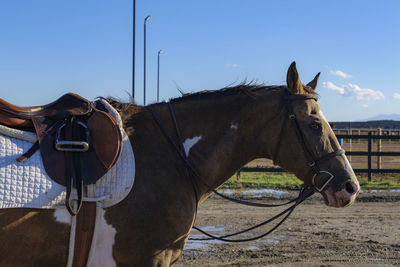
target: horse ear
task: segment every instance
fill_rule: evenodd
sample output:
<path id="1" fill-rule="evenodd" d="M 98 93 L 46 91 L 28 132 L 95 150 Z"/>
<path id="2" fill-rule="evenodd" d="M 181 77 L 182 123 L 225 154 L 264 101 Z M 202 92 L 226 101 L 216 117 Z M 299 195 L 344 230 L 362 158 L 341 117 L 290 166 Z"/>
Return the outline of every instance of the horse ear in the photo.
<path id="1" fill-rule="evenodd" d="M 311 82 L 310 80 L 310 82 L 306 85 L 312 88 L 314 90 L 316 89 L 318 81 L 320 75 L 320 71 Z"/>
<path id="2" fill-rule="evenodd" d="M 293 61 L 289 68 L 287 74 L 287 86 L 289 90 L 292 94 L 302 94 L 304 93 L 304 89 L 301 81 L 298 74 L 296 67 L 296 63 L 294 62 Z"/>

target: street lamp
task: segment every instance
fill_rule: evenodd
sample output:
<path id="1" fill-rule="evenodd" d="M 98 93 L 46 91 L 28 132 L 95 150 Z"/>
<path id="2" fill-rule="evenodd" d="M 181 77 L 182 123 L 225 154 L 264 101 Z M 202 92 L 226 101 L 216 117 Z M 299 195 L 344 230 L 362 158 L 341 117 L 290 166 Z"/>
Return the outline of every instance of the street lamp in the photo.
<path id="1" fill-rule="evenodd" d="M 157 73 L 157 102 L 159 102 L 159 80 L 160 64 L 160 54 L 164 53 L 163 52 L 163 50 L 159 50 L 158 53 L 158 58 Z"/>
<path id="2" fill-rule="evenodd" d="M 144 94 L 143 92 L 144 105 L 146 105 L 146 24 L 149 19 L 150 19 L 150 15 L 148 15 L 144 20 Z"/>
<path id="3" fill-rule="evenodd" d="M 136 2 L 137 1 L 133 0 L 133 25 L 132 44 L 132 100 L 136 99 L 135 98 L 135 44 L 136 28 L 135 23 L 136 19 Z"/>

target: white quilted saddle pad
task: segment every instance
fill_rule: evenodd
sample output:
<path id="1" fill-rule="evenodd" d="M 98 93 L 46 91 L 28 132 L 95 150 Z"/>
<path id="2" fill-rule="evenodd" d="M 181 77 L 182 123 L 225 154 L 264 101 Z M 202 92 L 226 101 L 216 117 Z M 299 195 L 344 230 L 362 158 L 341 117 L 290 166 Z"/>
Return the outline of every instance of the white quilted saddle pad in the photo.
<path id="1" fill-rule="evenodd" d="M 0 125 L 0 208 L 40 208 L 47 209 L 58 208 L 65 205 L 66 191 L 65 187 L 54 182 L 46 173 L 40 155 L 40 151 L 38 151 L 27 160 L 21 163 L 16 161 L 16 158 L 28 150 L 36 140 L 36 135 L 30 132 L 26 132 L 10 128 Z M 121 129 L 123 141 L 121 155 L 119 160 L 113 168 L 93 185 L 86 186 L 84 201 L 96 201 L 100 207 L 106 208 L 114 205 L 120 202 L 128 195 L 132 188 L 134 182 L 135 170 L 135 162 L 132 147 L 128 137 L 122 127 L 122 122 L 118 113 L 113 109 L 109 103 L 104 100 L 100 99 L 103 105 L 108 109 L 110 114 L 115 118 Z M 71 199 L 77 198 L 76 192 L 72 192 Z"/>

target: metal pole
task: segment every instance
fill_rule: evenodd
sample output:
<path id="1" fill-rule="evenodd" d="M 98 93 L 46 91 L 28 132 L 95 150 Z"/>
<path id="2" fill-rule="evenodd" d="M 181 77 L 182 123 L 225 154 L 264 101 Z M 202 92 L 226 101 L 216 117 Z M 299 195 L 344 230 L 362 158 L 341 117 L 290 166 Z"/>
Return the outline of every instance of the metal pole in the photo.
<path id="1" fill-rule="evenodd" d="M 136 5 L 136 0 L 133 0 L 133 34 L 132 41 L 133 39 L 132 46 L 132 84 L 132 100 L 134 100 L 135 96 L 135 28 L 135 19 L 136 13 L 135 9 Z"/>
<path id="2" fill-rule="evenodd" d="M 143 95 L 143 104 L 146 105 L 146 22 L 150 19 L 150 15 L 146 17 L 144 21 L 144 82 L 143 80 L 144 85 L 143 90 L 144 88 Z"/>
<path id="3" fill-rule="evenodd" d="M 158 52 L 158 57 L 157 72 L 157 102 L 159 102 L 159 80 L 160 64 L 160 54 L 164 53 L 162 52 L 164 51 L 160 50 Z"/>

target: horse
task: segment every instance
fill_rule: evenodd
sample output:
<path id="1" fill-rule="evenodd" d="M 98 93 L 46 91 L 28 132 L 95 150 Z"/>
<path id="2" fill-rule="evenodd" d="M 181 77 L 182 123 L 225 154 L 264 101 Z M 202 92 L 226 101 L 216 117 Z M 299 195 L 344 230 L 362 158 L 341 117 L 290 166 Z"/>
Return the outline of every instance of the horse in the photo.
<path id="1" fill-rule="evenodd" d="M 150 108 L 109 99 L 111 104 L 119 111 L 126 132 L 132 144 L 135 156 L 136 176 L 133 188 L 127 197 L 117 204 L 102 211 L 99 217 L 101 230 L 95 244 L 92 266 L 169 266 L 176 262 L 181 254 L 193 226 L 197 207 L 213 193 L 210 188 L 217 188 L 247 163 L 257 158 L 269 158 L 286 170 L 293 173 L 307 185 L 314 185 L 315 190 L 322 194 L 325 204 L 332 207 L 346 207 L 353 203 L 360 189 L 357 179 L 349 163 L 340 146 L 330 126 L 319 107 L 316 90 L 319 74 L 307 85 L 302 85 L 294 61 L 287 71 L 287 86 L 273 86 L 242 84 L 213 91 L 205 91 L 184 95 L 169 102 L 152 104 Z M 71 217 L 65 209 L 20 209 L 4 209 L 0 211 L 0 265 L 5 266 L 62 266 L 67 264 L 71 221 Z M 181 147 L 188 161 L 209 187 L 194 178 L 181 156 L 171 144 L 155 119 L 154 112 L 175 143 L 182 139 Z M 287 108 L 287 99 L 291 99 L 289 108 Z M 295 123 L 287 123 L 295 118 Z M 175 115 L 171 115 L 171 106 Z M 325 181 L 326 173 L 329 179 Z"/>

